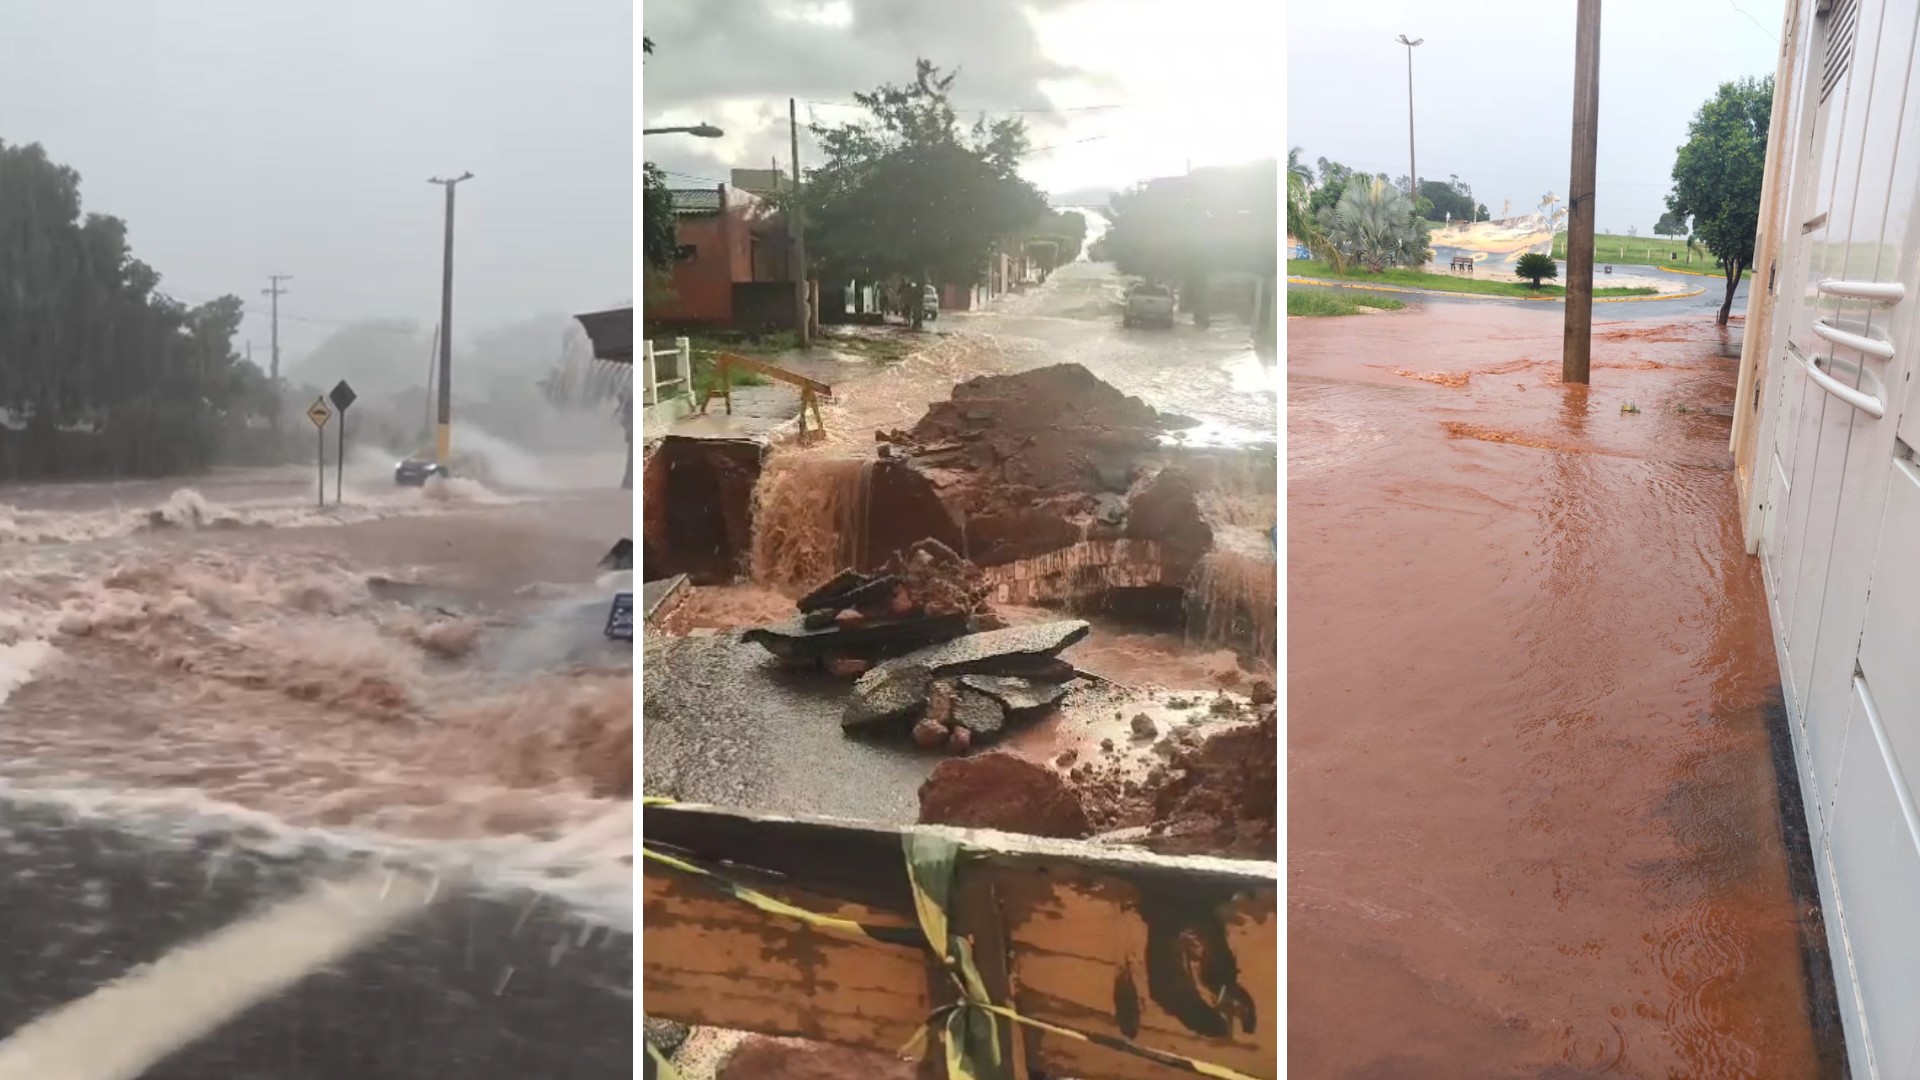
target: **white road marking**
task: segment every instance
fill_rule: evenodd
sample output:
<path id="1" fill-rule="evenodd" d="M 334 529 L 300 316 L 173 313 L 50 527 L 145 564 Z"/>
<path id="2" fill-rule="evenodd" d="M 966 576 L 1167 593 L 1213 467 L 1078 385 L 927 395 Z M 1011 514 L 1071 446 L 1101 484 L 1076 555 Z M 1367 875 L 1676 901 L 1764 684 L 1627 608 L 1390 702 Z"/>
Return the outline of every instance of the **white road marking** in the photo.
<path id="1" fill-rule="evenodd" d="M 180 948 L 81 999 L 37 1017 L 0 1043 L 0 1080 L 134 1080 L 159 1061 L 310 974 L 361 949 L 425 908 L 438 881 L 376 873 L 318 886 L 304 894 Z"/>

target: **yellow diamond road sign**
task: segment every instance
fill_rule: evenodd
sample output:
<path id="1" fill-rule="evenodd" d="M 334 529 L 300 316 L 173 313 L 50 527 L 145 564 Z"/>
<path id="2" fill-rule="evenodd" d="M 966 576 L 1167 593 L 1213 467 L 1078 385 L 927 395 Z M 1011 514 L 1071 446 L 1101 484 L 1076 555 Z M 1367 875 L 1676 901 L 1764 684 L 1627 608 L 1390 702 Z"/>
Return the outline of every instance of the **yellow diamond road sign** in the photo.
<path id="1" fill-rule="evenodd" d="M 324 428 L 333 416 L 332 411 L 323 397 L 316 399 L 307 411 L 306 415 L 317 428 Z"/>

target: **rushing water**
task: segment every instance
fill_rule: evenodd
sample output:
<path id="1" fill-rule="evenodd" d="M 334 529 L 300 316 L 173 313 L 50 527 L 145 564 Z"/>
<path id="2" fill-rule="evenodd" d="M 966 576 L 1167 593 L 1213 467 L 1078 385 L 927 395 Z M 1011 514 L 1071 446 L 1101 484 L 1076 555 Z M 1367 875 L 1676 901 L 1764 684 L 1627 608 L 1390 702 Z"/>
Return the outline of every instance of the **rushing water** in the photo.
<path id="1" fill-rule="evenodd" d="M 1297 1075 L 1805 1077 L 1815 1070 L 1794 899 L 1790 894 L 1764 715 L 1779 692 L 1757 562 L 1743 552 L 1724 412 L 1737 372 L 1711 322 L 1597 327 L 1592 389 L 1559 385 L 1560 314 L 1495 306 L 1435 305 L 1391 316 L 1290 322 L 1289 689 L 1290 1065 Z"/>
<path id="2" fill-rule="evenodd" d="M 89 506 L 82 488 L 37 509 L 0 508 L 0 602 L 0 791 L 181 834 L 221 824 L 264 842 L 402 848 L 424 858 L 480 859 L 536 879 L 560 871 L 579 877 L 617 908 L 630 851 L 631 675 L 623 657 L 574 647 L 595 638 L 614 582 L 594 582 L 594 561 L 625 529 L 626 496 L 570 496 L 577 535 L 555 532 L 538 504 L 499 499 L 470 484 L 437 491 L 392 492 L 324 511 L 283 495 L 225 503 L 183 490 L 148 508 Z"/>

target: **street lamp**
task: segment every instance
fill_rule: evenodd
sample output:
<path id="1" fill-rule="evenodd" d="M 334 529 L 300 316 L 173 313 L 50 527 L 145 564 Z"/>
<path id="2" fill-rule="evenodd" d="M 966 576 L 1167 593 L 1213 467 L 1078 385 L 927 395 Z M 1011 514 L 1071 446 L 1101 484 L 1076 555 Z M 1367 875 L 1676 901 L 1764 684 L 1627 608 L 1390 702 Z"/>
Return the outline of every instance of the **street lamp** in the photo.
<path id="1" fill-rule="evenodd" d="M 722 129 L 706 123 L 693 126 L 686 126 L 651 128 L 643 129 L 642 135 L 677 134 L 688 134 L 702 138 L 715 139 L 723 137 L 725 133 Z"/>
<path id="2" fill-rule="evenodd" d="M 1396 40 L 1407 47 L 1409 108 L 1409 156 L 1410 160 L 1409 193 L 1411 199 L 1417 204 L 1417 168 L 1415 164 L 1414 137 L 1413 90 L 1412 48 L 1423 43 L 1423 38 L 1409 40 L 1403 33 Z"/>

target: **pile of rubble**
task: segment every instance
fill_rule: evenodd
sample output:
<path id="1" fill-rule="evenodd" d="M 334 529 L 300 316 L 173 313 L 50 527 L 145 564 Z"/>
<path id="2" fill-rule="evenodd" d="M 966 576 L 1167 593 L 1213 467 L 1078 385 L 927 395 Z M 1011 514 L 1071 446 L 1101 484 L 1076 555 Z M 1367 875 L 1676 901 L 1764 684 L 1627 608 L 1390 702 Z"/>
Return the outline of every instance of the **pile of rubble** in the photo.
<path id="1" fill-rule="evenodd" d="M 1175 702 L 1177 708 L 1196 707 L 1200 714 L 1162 730 L 1144 713 L 1134 715 L 1129 748 L 1107 739 L 1100 753 L 1086 760 L 1069 750 L 1049 764 L 1002 751 L 941 763 L 919 789 L 920 822 L 1073 839 L 1093 839 L 1142 847 L 1165 854 L 1274 859 L 1277 851 L 1278 731 L 1271 685 L 1256 682 L 1251 700 L 1220 696 L 1202 708 L 1200 702 Z M 1144 769 L 1127 751 L 1143 749 L 1155 763 Z"/>
<path id="2" fill-rule="evenodd" d="M 971 634 L 881 663 L 859 678 L 841 720 L 844 732 L 868 732 L 910 724 L 915 744 L 959 754 L 1002 737 L 1011 725 L 1034 719 L 1058 708 L 1081 673 L 1057 654 L 1086 636 L 1090 626 L 1084 621 L 1069 620 Z"/>
<path id="3" fill-rule="evenodd" d="M 953 639 L 993 624 L 979 570 L 938 540 L 925 539 L 894 555 L 875 574 L 847 568 L 796 601 L 797 617 L 743 632 L 741 640 L 763 646 L 790 668 L 820 667 L 839 677 L 861 676 L 880 660 Z"/>
<path id="4" fill-rule="evenodd" d="M 894 728 L 909 730 L 918 746 L 960 753 L 1003 736 L 1009 725 L 1042 716 L 1059 705 L 1079 671 L 1056 654 L 1085 636 L 1089 625 L 1078 620 L 1007 629 L 990 610 L 981 571 L 938 540 L 924 539 L 890 558 L 876 574 L 847 568 L 797 601 L 797 617 L 742 632 L 741 641 L 761 645 L 788 668 L 820 668 L 837 677 L 857 678 L 842 720 L 843 731 L 867 733 Z"/>

